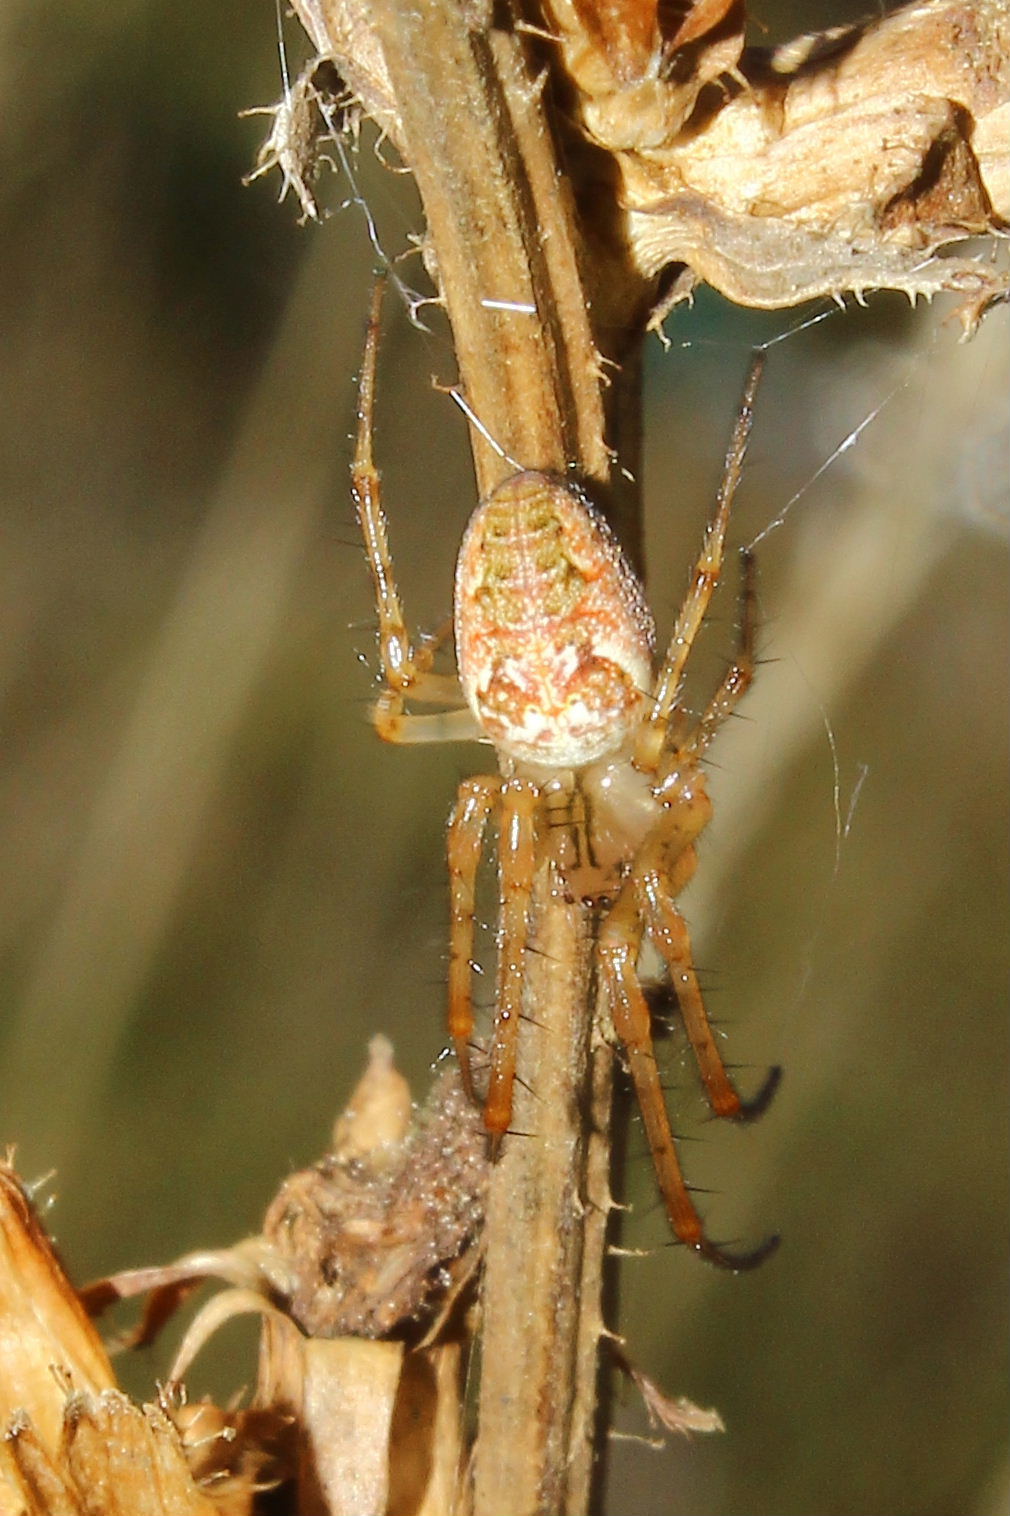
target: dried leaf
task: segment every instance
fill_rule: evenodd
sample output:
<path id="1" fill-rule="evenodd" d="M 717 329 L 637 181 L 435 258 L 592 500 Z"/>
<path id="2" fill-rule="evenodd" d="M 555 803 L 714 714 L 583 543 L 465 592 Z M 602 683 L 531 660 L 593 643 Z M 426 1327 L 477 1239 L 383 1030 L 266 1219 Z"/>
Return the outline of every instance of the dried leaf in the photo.
<path id="1" fill-rule="evenodd" d="M 99 1392 L 115 1385 L 113 1372 L 103 1345 L 64 1272 L 27 1193 L 9 1162 L 0 1164 L 0 1427 L 7 1427 L 16 1415 L 29 1419 L 33 1437 L 52 1454 L 59 1447 L 68 1390 Z"/>
<path id="2" fill-rule="evenodd" d="M 298 1479 L 300 1516 L 385 1516 L 388 1498 L 390 1458 L 390 1430 L 405 1351 L 402 1344 L 348 1338 L 325 1341 L 306 1339 L 289 1321 L 276 1318 L 265 1324 L 257 1402 L 287 1411 L 298 1429 Z"/>
<path id="3" fill-rule="evenodd" d="M 216 1479 L 214 1498 L 195 1481 L 182 1439 L 163 1406 L 138 1407 L 115 1388 L 111 1365 L 91 1320 L 63 1271 L 21 1182 L 8 1163 L 0 1165 L 0 1425 L 5 1430 L 0 1447 L 0 1516 L 247 1516 L 265 1458 L 229 1434 L 232 1476 L 228 1482 Z M 210 1455 L 203 1451 L 194 1461 L 207 1467 Z"/>
<path id="4" fill-rule="evenodd" d="M 116 1345 L 121 1348 L 136 1348 L 149 1345 L 192 1292 L 208 1279 L 219 1279 L 236 1287 L 269 1292 L 281 1264 L 261 1238 L 249 1238 L 229 1248 L 194 1252 L 170 1264 L 123 1271 L 91 1283 L 80 1291 L 80 1297 L 90 1316 L 98 1317 L 115 1302 L 145 1295 L 149 1296 L 141 1321 L 136 1329 L 122 1337 Z"/>
<path id="5" fill-rule="evenodd" d="M 460 1344 L 448 1343 L 424 1352 L 408 1351 L 403 1344 L 347 1338 L 327 1340 L 305 1338 L 289 1321 L 274 1315 L 265 1322 L 257 1402 L 289 1413 L 298 1438 L 298 1516 L 443 1516 L 459 1510 L 460 1471 L 463 1463 L 462 1370 L 464 1358 Z"/>
<path id="6" fill-rule="evenodd" d="M 373 26 L 368 0 L 293 0 L 293 8 L 319 55 L 333 63 L 351 95 L 403 155 L 404 150 L 403 133 L 399 112 L 380 43 Z"/>
<path id="7" fill-rule="evenodd" d="M 82 1507 L 68 1474 L 61 1466 L 61 1460 L 47 1449 L 26 1415 L 16 1416 L 7 1429 L 0 1447 L 0 1513 L 4 1516 L 81 1516 Z"/>
<path id="8" fill-rule="evenodd" d="M 0 1470 L 5 1476 L 9 1504 L 3 1504 L 5 1489 L 0 1485 L 0 1510 L 7 1516 L 139 1516 L 244 1516 L 251 1511 L 252 1484 L 248 1484 L 243 1502 L 221 1506 L 194 1482 L 179 1433 L 163 1409 L 154 1405 L 139 1407 L 118 1391 L 109 1389 L 98 1394 L 75 1392 L 66 1401 L 61 1445 L 55 1453 L 47 1449 L 26 1416 L 15 1419 L 0 1450 Z"/>
<path id="9" fill-rule="evenodd" d="M 333 1137 L 333 1154 L 343 1162 L 367 1159 L 374 1167 L 381 1167 L 386 1157 L 395 1162 L 398 1148 L 409 1132 L 412 1115 L 411 1093 L 407 1081 L 394 1067 L 392 1044 L 386 1036 L 378 1035 L 369 1042 L 369 1063 L 346 1108 L 335 1123 Z"/>
<path id="10" fill-rule="evenodd" d="M 98 1396 L 76 1395 L 68 1402 L 65 1427 L 65 1463 L 80 1494 L 82 1516 L 219 1516 L 215 1505 L 194 1483 L 177 1430 L 161 1408 L 150 1404 L 140 1408 L 119 1392 L 111 1389 Z"/>
<path id="11" fill-rule="evenodd" d="M 673 264 L 687 265 L 694 279 L 680 285 L 679 298 L 701 279 L 743 305 L 783 307 L 817 295 L 895 288 L 915 297 L 952 289 L 981 301 L 1005 287 L 1005 273 L 980 259 L 939 257 L 941 247 L 1004 225 L 1008 215 L 1007 64 L 1005 26 L 990 2 L 969 9 L 955 0 L 927 0 L 864 28 L 852 28 L 768 54 L 751 50 L 739 62 L 748 87 L 731 86 L 722 104 L 687 133 L 625 151 L 626 131 L 618 154 L 631 255 L 640 272 L 654 275 Z"/>
<path id="12" fill-rule="evenodd" d="M 1005 229 L 1010 218 L 1010 116 L 1007 27 L 1003 0 L 920 0 L 874 22 L 803 37 L 771 51 L 744 47 L 744 6 L 726 0 L 544 0 L 541 19 L 547 55 L 565 82 L 557 92 L 565 118 L 599 151 L 583 156 L 566 144 L 566 162 L 585 221 L 588 272 L 599 322 L 607 329 L 638 320 L 645 293 L 664 277 L 664 302 L 653 324 L 704 280 L 741 305 L 783 308 L 816 296 L 899 288 L 913 299 L 947 290 L 961 293 L 966 324 L 1007 289 L 1006 271 L 982 255 L 950 256 L 945 249 L 969 237 Z M 317 48 L 327 52 L 353 93 L 405 154 L 400 115 L 365 0 L 297 0 L 296 7 Z"/>
<path id="13" fill-rule="evenodd" d="M 616 1364 L 635 1384 L 642 1396 L 651 1424 L 687 1437 L 697 1433 L 721 1432 L 726 1429 L 718 1412 L 713 1409 L 704 1410 L 685 1397 L 671 1398 L 650 1378 L 637 1368 L 627 1356 L 617 1339 L 611 1338 L 610 1350 Z"/>
<path id="14" fill-rule="evenodd" d="M 208 1478 L 221 1511 L 242 1513 L 255 1482 L 286 1477 L 296 1482 L 299 1516 L 362 1516 L 366 1513 L 442 1516 L 455 1507 L 461 1461 L 461 1343 L 436 1341 L 476 1266 L 488 1164 L 483 1126 L 454 1069 L 440 1077 L 422 1117 L 412 1123 L 409 1088 L 393 1064 L 391 1044 L 377 1037 L 370 1046 L 368 1067 L 334 1129 L 334 1150 L 318 1164 L 286 1181 L 267 1213 L 263 1234 L 230 1248 L 197 1252 L 171 1265 L 128 1271 L 98 1282 L 85 1293 L 91 1309 L 150 1291 L 148 1309 L 133 1341 L 147 1340 L 195 1284 L 214 1276 L 232 1286 L 209 1300 L 188 1327 L 172 1369 L 172 1381 L 182 1382 L 195 1356 L 222 1325 L 238 1313 L 254 1312 L 264 1319 L 256 1401 L 244 1421 L 204 1404 L 192 1418 L 180 1406 L 171 1419 L 190 1435 L 198 1424 L 212 1429 L 213 1459 L 197 1457 L 197 1442 L 186 1441 L 190 1464 Z M 222 1443 L 226 1433 L 234 1439 L 234 1456 Z"/>

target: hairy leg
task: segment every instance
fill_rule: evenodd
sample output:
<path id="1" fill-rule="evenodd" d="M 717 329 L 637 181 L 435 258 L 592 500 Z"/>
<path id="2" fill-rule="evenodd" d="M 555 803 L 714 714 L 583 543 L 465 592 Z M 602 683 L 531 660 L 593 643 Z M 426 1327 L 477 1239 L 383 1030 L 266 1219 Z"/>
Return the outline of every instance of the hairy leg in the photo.
<path id="1" fill-rule="evenodd" d="M 395 576 L 381 496 L 381 480 L 373 458 L 373 429 L 376 368 L 383 284 L 375 282 L 359 384 L 356 444 L 351 473 L 353 498 L 373 583 L 378 621 L 378 639 L 385 686 L 372 715 L 377 730 L 384 739 L 396 743 L 468 739 L 477 735 L 470 712 L 456 709 L 439 715 L 409 716 L 403 708 L 406 698 L 457 707 L 463 702 L 457 679 L 432 672 L 435 653 L 452 631 L 448 621 L 435 638 L 414 645 L 407 630 Z"/>
<path id="2" fill-rule="evenodd" d="M 471 1099 L 475 1099 L 470 1059 L 474 1022 L 472 1001 L 475 895 L 475 887 L 486 825 L 500 794 L 502 782 L 497 776 L 481 776 L 465 781 L 461 786 L 448 823 L 447 846 L 450 899 L 448 1026 L 458 1059 L 465 1088 Z"/>
<path id="3" fill-rule="evenodd" d="M 707 529 L 688 591 L 678 616 L 654 690 L 652 707 L 641 727 L 636 744 L 635 766 L 652 772 L 658 767 L 665 742 L 669 718 L 679 701 L 685 667 L 721 574 L 725 541 L 733 502 L 740 478 L 752 426 L 754 401 L 763 366 L 763 354 L 757 353 L 753 359 L 746 382 L 738 418 L 727 455 L 714 515 Z"/>
<path id="4" fill-rule="evenodd" d="M 536 829 L 539 788 L 529 780 L 511 779 L 502 784 L 499 843 L 500 917 L 498 956 L 497 1000 L 491 1046 L 490 1075 L 484 1114 L 485 1127 L 496 1141 L 509 1128 L 512 1112 L 512 1097 L 525 977 L 525 957 L 530 933 L 530 906 L 537 858 Z"/>
<path id="5" fill-rule="evenodd" d="M 635 884 L 629 878 L 603 924 L 598 948 L 601 973 L 608 991 L 615 1029 L 625 1049 L 659 1186 L 671 1227 L 677 1239 L 719 1266 L 735 1271 L 755 1267 L 776 1248 L 779 1239 L 773 1236 L 753 1250 L 736 1253 L 711 1242 L 689 1192 L 678 1157 L 654 1053 L 650 1011 L 638 979 L 637 961 L 643 935 Z"/>

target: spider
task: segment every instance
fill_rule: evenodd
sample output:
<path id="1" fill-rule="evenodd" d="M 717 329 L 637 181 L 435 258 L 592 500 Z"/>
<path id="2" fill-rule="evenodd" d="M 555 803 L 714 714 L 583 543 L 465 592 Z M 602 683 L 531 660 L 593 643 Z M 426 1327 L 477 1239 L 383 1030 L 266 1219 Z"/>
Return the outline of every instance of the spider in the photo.
<path id="1" fill-rule="evenodd" d="M 448 1024 L 466 1088 L 475 1099 L 471 1066 L 475 889 L 486 829 L 497 821 L 500 910 L 498 981 L 483 1120 L 494 1147 L 509 1129 L 535 873 L 548 859 L 569 895 L 605 907 L 596 937 L 596 960 L 632 1079 L 668 1220 L 677 1239 L 717 1265 L 733 1270 L 753 1268 L 778 1246 L 774 1235 L 750 1251 L 730 1251 L 708 1239 L 679 1162 L 653 1049 L 650 1009 L 636 969 L 646 935 L 664 960 L 713 1114 L 743 1123 L 762 1114 L 774 1094 L 782 1071 L 773 1066 L 755 1097 L 743 1100 L 727 1071 L 705 1013 L 686 924 L 675 902 L 697 866 L 695 844 L 712 813 L 701 766 L 711 742 L 751 683 L 754 666 L 755 608 L 754 560 L 743 552 L 740 629 L 736 656 L 700 717 L 695 719 L 679 704 L 685 667 L 720 576 L 726 531 L 751 427 L 761 356 L 751 367 L 711 521 L 665 655 L 654 674 L 654 625 L 641 585 L 606 523 L 576 483 L 530 469 L 513 473 L 478 504 L 465 531 L 456 566 L 454 617 L 433 638 L 411 641 L 395 579 L 372 444 L 376 369 L 382 290 L 375 287 L 359 385 L 352 491 L 374 585 L 384 686 L 371 714 L 377 731 L 386 741 L 483 740 L 495 746 L 501 772 L 468 778 L 461 785 L 447 825 L 450 896 Z M 435 673 L 434 657 L 454 632 L 458 677 Z M 435 714 L 407 712 L 407 700 L 446 707 Z"/>

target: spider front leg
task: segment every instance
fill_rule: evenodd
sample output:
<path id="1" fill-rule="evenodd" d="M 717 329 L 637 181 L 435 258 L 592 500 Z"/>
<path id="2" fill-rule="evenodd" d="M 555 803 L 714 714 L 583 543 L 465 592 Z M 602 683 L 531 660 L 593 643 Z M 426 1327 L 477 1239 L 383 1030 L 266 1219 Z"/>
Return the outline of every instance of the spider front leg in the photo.
<path id="1" fill-rule="evenodd" d="M 477 735 L 469 710 L 454 710 L 427 716 L 408 715 L 405 710 L 406 698 L 458 707 L 462 699 L 457 679 L 433 673 L 432 665 L 438 648 L 452 632 L 451 622 L 446 622 L 436 637 L 415 648 L 408 633 L 396 583 L 381 496 L 380 476 L 374 462 L 372 445 L 376 367 L 383 287 L 381 279 L 374 286 L 363 360 L 359 379 L 356 444 L 352 467 L 352 494 L 373 582 L 378 620 L 380 654 L 386 686 L 373 709 L 373 721 L 382 739 L 398 743 L 468 739 Z"/>
<path id="2" fill-rule="evenodd" d="M 691 733 L 664 759 L 655 790 L 664 807 L 660 818 L 633 865 L 641 905 L 652 938 L 668 967 L 683 1021 L 714 1114 L 739 1121 L 755 1120 L 767 1107 L 781 1079 L 781 1068 L 772 1067 L 756 1097 L 744 1102 L 729 1077 L 711 1030 L 693 962 L 688 927 L 675 902 L 693 875 L 696 865 L 695 841 L 711 818 L 711 806 L 699 768 L 700 760 L 719 727 L 727 720 L 753 680 L 756 615 L 755 567 L 752 554 L 742 554 L 740 629 L 736 657 Z"/>
<path id="3" fill-rule="evenodd" d="M 686 665 L 721 574 L 725 542 L 732 506 L 740 479 L 753 422 L 754 401 L 764 365 L 764 354 L 759 352 L 754 355 L 746 381 L 740 409 L 726 458 L 714 515 L 707 529 L 689 588 L 678 616 L 654 690 L 652 706 L 639 731 L 635 746 L 635 765 L 646 772 L 656 772 L 666 743 L 670 717 L 678 703 Z"/>
<path id="4" fill-rule="evenodd" d="M 756 583 L 756 565 L 753 553 L 746 549 L 740 552 L 741 576 L 739 629 L 738 644 L 735 658 L 693 729 L 664 764 L 664 768 L 671 773 L 686 763 L 698 764 L 721 725 L 731 716 L 740 700 L 750 687 L 754 677 L 757 610 Z"/>

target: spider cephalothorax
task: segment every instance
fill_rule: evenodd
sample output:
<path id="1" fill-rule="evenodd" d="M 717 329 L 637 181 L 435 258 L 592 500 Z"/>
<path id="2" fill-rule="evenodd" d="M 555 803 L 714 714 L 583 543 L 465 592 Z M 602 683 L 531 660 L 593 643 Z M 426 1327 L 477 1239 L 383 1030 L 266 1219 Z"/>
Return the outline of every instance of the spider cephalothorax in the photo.
<path id="1" fill-rule="evenodd" d="M 636 966 L 646 936 L 664 961 L 714 1114 L 743 1122 L 761 1114 L 779 1081 L 773 1068 L 754 1100 L 744 1102 L 730 1079 L 709 1025 L 693 962 L 687 926 L 675 902 L 696 868 L 695 842 L 711 816 L 701 765 L 713 736 L 751 683 L 754 663 L 754 565 L 748 553 L 742 556 L 742 611 L 737 655 L 700 717 L 692 718 L 679 702 L 684 669 L 720 574 L 730 510 L 749 434 L 759 364 L 752 366 L 714 514 L 665 655 L 654 671 L 654 628 L 643 590 L 610 529 L 577 486 L 539 471 L 519 471 L 503 481 L 475 508 L 457 562 L 454 620 L 458 681 L 432 672 L 436 640 L 415 648 L 407 632 L 396 588 L 371 441 L 379 304 L 376 294 L 362 371 L 353 491 L 376 591 L 385 686 L 375 709 L 376 727 L 387 740 L 402 742 L 477 737 L 494 744 L 501 772 L 467 779 L 461 785 L 447 828 L 450 885 L 449 1030 L 471 1093 L 472 987 L 476 879 L 488 824 L 497 822 L 500 896 L 499 952 L 494 1029 L 490 1043 L 483 1121 L 494 1142 L 509 1129 L 535 874 L 547 862 L 565 891 L 601 906 L 596 959 L 632 1077 L 667 1214 L 676 1237 L 716 1263 L 734 1269 L 754 1266 L 776 1246 L 774 1236 L 750 1252 L 730 1252 L 708 1240 L 680 1168 L 654 1055 L 650 1012 Z M 406 699 L 451 707 L 438 715 L 407 714 Z"/>

